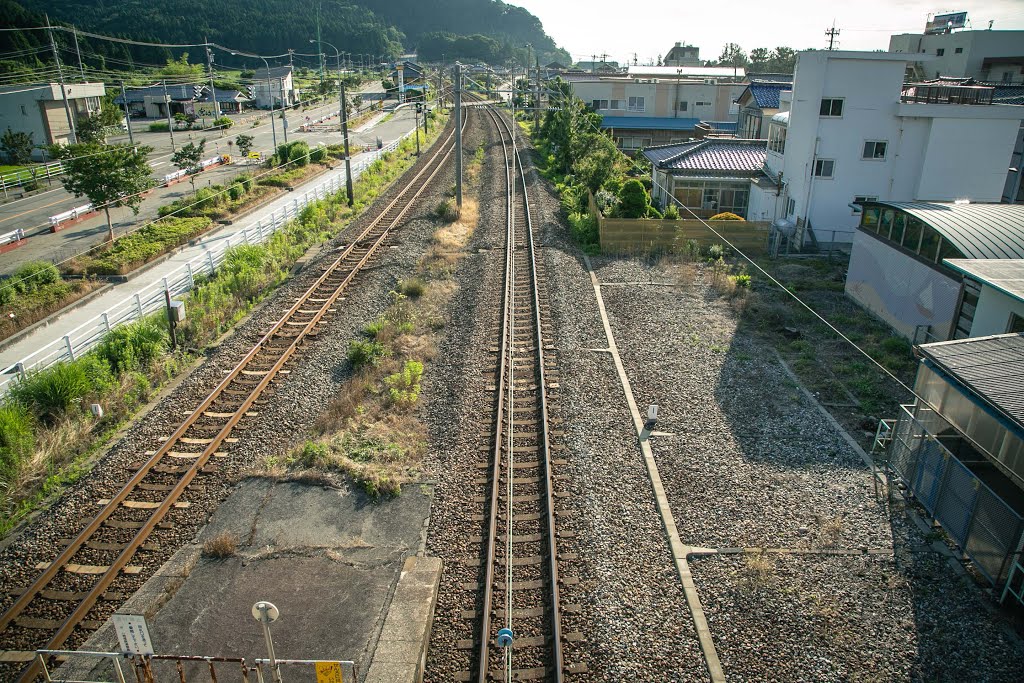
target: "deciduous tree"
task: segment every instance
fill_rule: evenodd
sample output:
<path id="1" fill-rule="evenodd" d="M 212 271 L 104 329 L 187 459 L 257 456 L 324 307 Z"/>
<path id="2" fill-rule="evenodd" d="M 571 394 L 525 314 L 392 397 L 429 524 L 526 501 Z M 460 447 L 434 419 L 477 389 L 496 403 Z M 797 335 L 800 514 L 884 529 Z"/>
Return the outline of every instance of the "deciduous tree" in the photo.
<path id="1" fill-rule="evenodd" d="M 78 143 L 70 145 L 55 145 L 50 148 L 53 156 L 62 160 L 65 172 L 61 179 L 65 189 L 78 197 L 86 195 L 95 208 L 103 208 L 107 220 L 110 242 L 115 241 L 110 212 L 111 208 L 127 206 L 137 215 L 142 199 L 142 193 L 154 184 L 150 176 L 152 172 L 146 157 L 152 151 L 151 147 L 123 145 L 104 146 L 92 143 Z"/>
<path id="2" fill-rule="evenodd" d="M 31 160 L 31 155 L 33 147 L 33 136 L 31 132 L 15 132 L 9 126 L 6 131 L 0 137 L 0 151 L 3 151 L 5 157 L 11 164 L 18 165 L 23 165 L 28 164 Z"/>
<path id="3" fill-rule="evenodd" d="M 196 144 L 191 142 L 178 149 L 172 156 L 171 160 L 174 165 L 188 174 L 194 195 L 195 193 L 195 175 L 199 172 L 202 159 L 205 149 L 205 137 Z"/>

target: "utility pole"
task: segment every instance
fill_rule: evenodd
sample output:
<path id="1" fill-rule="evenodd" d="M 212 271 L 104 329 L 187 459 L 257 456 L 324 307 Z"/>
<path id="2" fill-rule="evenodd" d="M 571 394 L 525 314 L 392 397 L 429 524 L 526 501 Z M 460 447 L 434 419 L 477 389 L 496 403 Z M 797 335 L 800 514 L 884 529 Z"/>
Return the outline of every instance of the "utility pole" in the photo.
<path id="1" fill-rule="evenodd" d="M 206 51 L 209 72 L 210 88 L 210 96 L 213 103 L 214 119 L 219 118 L 221 114 L 219 107 L 219 104 L 216 99 L 216 95 L 214 81 L 213 56 L 212 51 L 205 36 L 204 37 L 204 42 L 207 42 Z"/>
<path id="2" fill-rule="evenodd" d="M 84 68 L 81 54 L 78 41 L 76 28 L 72 25 L 72 30 L 74 41 L 75 48 L 77 56 L 79 68 L 83 84 L 86 80 L 84 72 Z"/>
<path id="3" fill-rule="evenodd" d="M 345 161 L 346 173 L 346 189 L 348 206 L 352 208 L 354 201 L 353 186 L 353 182 L 351 170 L 351 162 L 349 150 L 349 140 L 347 122 L 347 103 L 344 76 L 340 79 L 341 102 L 342 131 L 344 142 Z"/>
<path id="4" fill-rule="evenodd" d="M 320 18 L 321 3 L 318 2 L 316 19 L 317 23 L 317 37 L 319 57 L 320 67 L 320 83 L 323 84 L 324 78 L 324 58 L 321 41 Z"/>
<path id="5" fill-rule="evenodd" d="M 162 83 L 166 116 L 172 149 L 172 151 L 176 151 L 173 134 L 173 126 L 170 111 L 170 99 L 168 96 L 166 84 L 166 80 L 163 80 Z"/>
<path id="6" fill-rule="evenodd" d="M 592 57 L 591 63 L 592 67 L 592 74 L 596 73 L 596 61 L 597 55 L 592 53 L 591 57 Z"/>
<path id="7" fill-rule="evenodd" d="M 416 156 L 420 156 L 421 152 L 420 148 L 419 129 L 419 116 L 421 112 L 422 106 L 421 102 L 416 102 L 415 105 L 414 116 L 415 122 L 414 129 L 414 133 L 416 140 Z"/>
<path id="8" fill-rule="evenodd" d="M 284 134 L 284 143 L 288 145 L 288 127 L 287 112 L 288 104 L 285 97 L 283 86 L 283 78 L 279 77 L 279 92 L 281 93 L 282 101 L 282 126 Z"/>
<path id="9" fill-rule="evenodd" d="M 67 95 L 67 88 L 66 88 L 61 64 L 47 15 L 46 17 L 47 29 L 51 47 L 58 70 L 59 81 L 61 88 L 63 102 L 69 127 L 69 140 L 72 144 L 78 141 L 73 118 Z"/>
<path id="10" fill-rule="evenodd" d="M 833 23 L 833 26 L 825 31 L 825 35 L 829 38 L 829 45 L 827 49 L 832 52 L 833 48 L 835 38 L 840 34 L 840 30 L 836 29 Z"/>
<path id="11" fill-rule="evenodd" d="M 541 91 L 540 86 L 540 71 L 539 56 L 535 56 L 535 63 L 536 68 L 535 79 L 534 112 L 534 131 L 538 130 L 540 126 Z"/>
<path id="12" fill-rule="evenodd" d="M 454 105 L 456 118 L 455 123 L 456 191 L 457 206 L 460 213 L 463 203 L 462 181 L 463 175 L 462 125 L 462 65 L 457 62 L 454 68 Z"/>
<path id="13" fill-rule="evenodd" d="M 130 144 L 134 145 L 134 141 L 130 111 L 125 88 L 124 81 L 122 80 L 120 85 L 122 97 L 124 103 L 125 113 L 125 118 L 127 126 Z"/>

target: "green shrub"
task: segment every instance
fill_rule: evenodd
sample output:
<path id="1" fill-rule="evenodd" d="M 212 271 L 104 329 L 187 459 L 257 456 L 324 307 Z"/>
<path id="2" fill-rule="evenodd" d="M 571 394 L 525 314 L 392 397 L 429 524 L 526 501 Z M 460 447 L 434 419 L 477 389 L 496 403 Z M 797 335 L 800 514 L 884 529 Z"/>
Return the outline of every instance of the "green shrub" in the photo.
<path id="1" fill-rule="evenodd" d="M 437 206 L 434 211 L 434 215 L 443 222 L 451 223 L 458 219 L 459 216 L 456 204 L 452 199 L 443 199 Z"/>
<path id="2" fill-rule="evenodd" d="M 91 393 L 102 394 L 111 390 L 116 385 L 117 381 L 114 371 L 105 359 L 101 358 L 94 353 L 90 353 L 75 361 L 80 364 L 89 382 L 91 389 Z"/>
<path id="3" fill-rule="evenodd" d="M 255 182 L 252 176 L 248 174 L 243 174 L 235 177 L 235 182 L 240 183 L 245 193 L 251 192 L 255 186 Z"/>
<path id="4" fill-rule="evenodd" d="M 709 220 L 725 220 L 740 221 L 745 220 L 740 216 L 731 212 L 724 212 L 713 215 Z"/>
<path id="5" fill-rule="evenodd" d="M 112 245 L 94 255 L 77 259 L 74 265 L 74 269 L 85 274 L 114 275 L 126 272 L 185 242 L 207 229 L 211 222 L 209 218 L 203 217 L 186 218 L 174 217 L 164 219 L 151 224 L 119 239 Z"/>
<path id="6" fill-rule="evenodd" d="M 599 242 L 599 229 L 598 222 L 592 215 L 584 213 L 574 212 L 568 215 L 568 219 L 572 234 L 577 243 L 581 245 L 597 245 Z"/>
<path id="7" fill-rule="evenodd" d="M 44 422 L 51 424 L 77 404 L 93 389 L 86 368 L 86 364 L 80 361 L 72 361 L 57 364 L 49 368 L 32 372 L 12 386 L 9 392 L 11 399 L 29 409 Z"/>
<path id="8" fill-rule="evenodd" d="M 731 277 L 731 278 L 736 287 L 745 289 L 750 287 L 751 281 L 751 275 L 743 273 Z"/>
<path id="9" fill-rule="evenodd" d="M 18 293 L 28 293 L 48 284 L 53 284 L 61 280 L 60 274 L 56 266 L 49 262 L 43 261 L 30 261 L 19 267 L 12 275 L 13 287 Z"/>
<path id="10" fill-rule="evenodd" d="M 424 294 L 426 290 L 426 285 L 424 281 L 418 278 L 412 278 L 403 280 L 398 283 L 397 291 L 404 295 L 414 299 L 418 298 Z"/>
<path id="11" fill-rule="evenodd" d="M 165 322 L 155 315 L 142 320 L 117 327 L 110 332 L 97 347 L 95 354 L 105 361 L 107 365 L 119 374 L 131 371 L 145 371 L 150 369 L 155 361 L 163 354 L 167 347 L 168 335 Z"/>
<path id="12" fill-rule="evenodd" d="M 347 357 L 356 370 L 369 366 L 374 366 L 382 359 L 390 355 L 390 351 L 385 345 L 375 341 L 367 341 L 351 340 L 349 346 Z"/>
<path id="13" fill-rule="evenodd" d="M 363 333 L 373 340 L 378 336 L 383 329 L 387 326 L 388 322 L 384 317 L 381 317 L 363 327 Z"/>
<path id="14" fill-rule="evenodd" d="M 195 194 L 190 203 L 197 209 L 202 209 L 212 207 L 221 201 L 221 196 L 218 192 L 220 188 L 206 187 L 208 188 L 200 188 Z"/>
<path id="15" fill-rule="evenodd" d="M 212 125 L 226 130 L 230 128 L 233 124 L 232 120 L 226 116 L 222 116 L 215 119 Z"/>
<path id="16" fill-rule="evenodd" d="M 310 153 L 310 161 L 316 163 L 322 163 L 326 160 L 327 154 L 327 150 L 323 147 L 318 147 Z"/>
<path id="17" fill-rule="evenodd" d="M 233 201 L 237 201 L 245 194 L 245 190 L 242 184 L 238 183 L 235 183 L 228 188 L 228 194 L 229 198 Z"/>
<path id="18" fill-rule="evenodd" d="M 666 220 L 680 220 L 680 213 L 674 202 L 670 201 L 669 205 L 665 210 L 662 217 Z"/>
<path id="19" fill-rule="evenodd" d="M 619 193 L 619 200 L 618 215 L 624 218 L 642 218 L 649 215 L 650 208 L 650 197 L 642 182 L 636 179 L 629 179 L 623 186 Z"/>
<path id="20" fill-rule="evenodd" d="M 717 261 L 723 258 L 725 254 L 725 247 L 720 244 L 714 244 L 709 247 L 708 246 L 707 255 L 710 261 Z"/>
<path id="21" fill-rule="evenodd" d="M 148 132 L 169 132 L 169 127 L 167 122 L 155 122 L 149 124 Z"/>
<path id="22" fill-rule="evenodd" d="M 405 362 L 402 370 L 385 378 L 385 382 L 388 387 L 388 398 L 394 405 L 404 408 L 410 407 L 417 401 L 420 390 L 420 382 L 423 371 L 423 364 L 412 359 Z"/>
<path id="23" fill-rule="evenodd" d="M 293 162 L 293 166 L 300 167 L 306 166 L 309 162 L 310 149 L 308 143 L 301 141 L 291 143 L 287 158 L 288 162 Z"/>
<path id="24" fill-rule="evenodd" d="M 33 432 L 32 417 L 25 407 L 16 403 L 9 403 L 0 407 L 0 482 L 9 481 L 16 476 L 22 462 L 31 457 L 35 447 L 35 437 Z"/>

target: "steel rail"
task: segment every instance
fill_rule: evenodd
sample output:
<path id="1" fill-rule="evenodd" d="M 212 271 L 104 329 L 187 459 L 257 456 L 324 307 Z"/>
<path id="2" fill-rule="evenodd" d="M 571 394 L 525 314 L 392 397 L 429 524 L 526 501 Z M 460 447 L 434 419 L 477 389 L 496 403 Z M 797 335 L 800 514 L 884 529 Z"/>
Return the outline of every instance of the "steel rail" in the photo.
<path id="1" fill-rule="evenodd" d="M 548 605 L 551 631 L 550 645 L 552 661 L 548 679 L 558 682 L 563 680 L 564 660 L 562 652 L 561 624 L 551 467 L 549 421 L 543 347 L 544 343 L 540 315 L 541 309 L 538 283 L 537 258 L 527 188 L 527 179 L 515 141 L 512 125 L 492 107 L 486 109 L 501 134 L 503 154 L 505 158 L 507 202 L 507 242 L 501 354 L 492 471 L 492 483 L 487 556 L 477 672 L 477 680 L 482 683 L 488 679 L 488 650 L 490 646 L 491 603 L 493 596 L 494 568 L 496 557 L 496 531 L 500 487 L 502 436 L 504 417 L 504 380 L 506 364 L 514 362 L 514 339 L 508 339 L 509 311 L 515 288 L 515 275 L 513 271 L 514 227 L 515 221 L 514 184 L 521 181 L 523 210 L 525 218 L 525 238 L 528 248 L 535 348 L 537 364 L 536 375 L 540 417 L 539 428 L 541 435 L 538 456 L 543 461 L 548 565 Z M 513 541 L 510 532 L 505 544 L 510 547 Z M 511 593 L 513 586 L 508 582 L 505 593 Z"/>
<path id="2" fill-rule="evenodd" d="M 453 149 L 454 130 L 436 149 L 433 155 L 390 203 L 374 219 L 245 356 L 133 476 L 19 598 L 0 617 L 0 631 L 5 630 L 83 547 L 185 434 L 275 336 L 324 284 L 344 263 L 395 207 L 404 202 L 402 207 L 348 274 L 300 331 L 236 410 L 228 422 L 204 449 L 148 519 L 49 641 L 46 649 L 56 649 L 63 644 L 100 598 L 201 470 L 283 367 L 294 355 L 301 343 L 329 311 L 332 306 L 397 224 L 401 221 L 450 157 Z M 33 662 L 19 677 L 20 682 L 32 680 L 38 673 L 38 662 Z M 417 184 L 429 170 L 429 175 L 418 186 Z"/>

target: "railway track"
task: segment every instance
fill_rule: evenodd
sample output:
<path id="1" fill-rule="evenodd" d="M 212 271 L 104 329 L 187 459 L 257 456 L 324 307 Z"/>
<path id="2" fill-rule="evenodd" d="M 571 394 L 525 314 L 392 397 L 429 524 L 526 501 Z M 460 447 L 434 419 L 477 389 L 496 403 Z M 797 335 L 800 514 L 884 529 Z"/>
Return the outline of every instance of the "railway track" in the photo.
<path id="1" fill-rule="evenodd" d="M 153 450 L 142 452 L 132 477 L 97 513 L 52 562 L 37 567 L 41 572 L 29 587 L 4 587 L 18 597 L 0 617 L 0 661 L 19 667 L 17 681 L 32 681 L 40 674 L 34 649 L 61 649 L 70 638 L 86 637 L 102 625 L 113 604 L 129 597 L 110 590 L 120 575 L 136 573 L 140 568 L 130 565 L 137 552 L 157 542 L 169 512 L 189 506 L 183 496 L 198 478 L 217 474 L 217 459 L 227 456 L 236 438 L 231 435 L 258 417 L 258 408 L 274 385 L 290 372 L 287 368 L 317 336 L 321 326 L 334 311 L 336 301 L 400 223 L 446 163 L 454 148 L 454 128 L 441 143 L 435 144 L 429 156 L 396 197 L 337 257 L 249 352 L 234 366 L 212 392 Z"/>
<path id="2" fill-rule="evenodd" d="M 553 467 L 548 391 L 557 388 L 554 349 L 545 342 L 544 326 L 547 313 L 543 266 L 534 237 L 525 175 L 515 142 L 514 126 L 491 107 L 484 109 L 498 128 L 502 144 L 506 182 L 506 256 L 499 346 L 490 350 L 496 358 L 494 390 L 496 394 L 488 462 L 479 465 L 489 471 L 484 534 L 481 538 L 482 574 L 474 615 L 479 617 L 473 643 L 472 670 L 462 672 L 458 679 L 475 681 L 500 680 L 562 681 L 564 674 L 585 671 L 585 667 L 567 667 L 563 657 L 563 642 L 581 637 L 562 632 L 562 611 L 577 611 L 576 606 L 561 606 L 555 501 L 557 497 Z"/>

